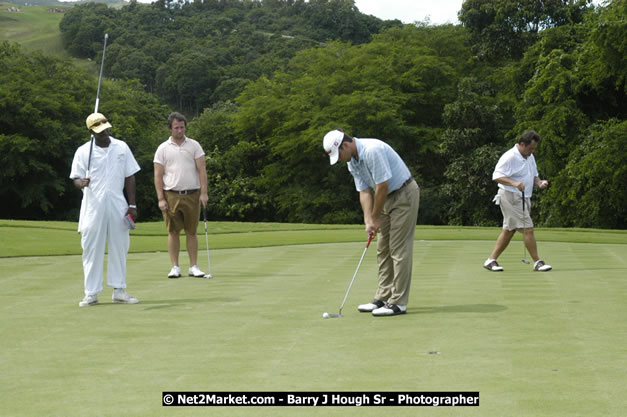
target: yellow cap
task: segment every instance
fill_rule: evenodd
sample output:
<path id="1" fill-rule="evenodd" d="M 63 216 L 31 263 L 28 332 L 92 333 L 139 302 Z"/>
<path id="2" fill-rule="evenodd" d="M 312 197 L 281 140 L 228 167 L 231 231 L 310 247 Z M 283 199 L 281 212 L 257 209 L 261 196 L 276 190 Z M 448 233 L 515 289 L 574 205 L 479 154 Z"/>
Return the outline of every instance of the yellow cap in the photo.
<path id="1" fill-rule="evenodd" d="M 100 113 L 91 113 L 86 120 L 86 125 L 88 129 L 93 131 L 96 133 L 100 133 L 106 129 L 112 127 L 110 123 L 107 120 L 105 116 Z"/>

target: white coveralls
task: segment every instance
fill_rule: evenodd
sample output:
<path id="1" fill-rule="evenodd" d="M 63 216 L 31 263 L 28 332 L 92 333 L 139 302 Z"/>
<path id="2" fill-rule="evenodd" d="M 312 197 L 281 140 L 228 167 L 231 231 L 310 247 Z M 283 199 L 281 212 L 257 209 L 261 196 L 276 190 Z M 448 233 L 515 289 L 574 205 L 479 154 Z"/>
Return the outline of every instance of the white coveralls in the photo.
<path id="1" fill-rule="evenodd" d="M 126 288 L 126 259 L 130 243 L 129 230 L 124 218 L 128 205 L 123 193 L 126 178 L 135 174 L 140 168 L 127 144 L 110 136 L 111 144 L 106 148 L 101 148 L 94 143 L 89 173 L 90 183 L 83 191 L 78 231 L 81 235 L 82 256 L 84 276 L 85 295 L 95 295 L 103 290 L 105 248 L 108 240 L 108 253 L 107 284 L 114 288 Z M 70 178 L 86 178 L 89 156 L 90 141 L 78 148 L 73 159 Z"/>

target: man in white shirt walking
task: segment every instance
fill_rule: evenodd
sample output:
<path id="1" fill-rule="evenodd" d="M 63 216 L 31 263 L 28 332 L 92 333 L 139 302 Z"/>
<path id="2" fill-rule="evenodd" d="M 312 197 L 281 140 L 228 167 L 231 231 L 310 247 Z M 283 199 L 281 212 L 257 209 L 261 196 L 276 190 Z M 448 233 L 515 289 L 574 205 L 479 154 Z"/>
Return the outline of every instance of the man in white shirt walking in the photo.
<path id="1" fill-rule="evenodd" d="M 524 243 L 530 255 L 534 261 L 534 271 L 546 272 L 553 268 L 539 258 L 532 220 L 530 214 L 532 193 L 534 185 L 542 189 L 548 187 L 548 181 L 539 178 L 536 162 L 533 153 L 541 140 L 539 134 L 532 130 L 527 130 L 520 137 L 517 144 L 502 155 L 496 166 L 492 177 L 498 184 L 499 190 L 495 200 L 500 206 L 503 216 L 503 228 L 489 257 L 484 263 L 484 268 L 494 272 L 503 271 L 502 267 L 497 263 L 497 259 L 506 248 L 517 230 L 522 230 Z"/>
<path id="2" fill-rule="evenodd" d="M 172 266 L 171 270 L 168 275 L 169 279 L 181 277 L 181 270 L 179 265 L 180 237 L 180 231 L 185 229 L 187 249 L 190 263 L 189 276 L 198 277 L 204 277 L 205 273 L 198 268 L 197 261 L 198 244 L 197 231 L 200 214 L 200 204 L 206 207 L 208 201 L 207 186 L 207 177 L 204 152 L 199 142 L 185 136 L 187 120 L 182 114 L 173 111 L 168 118 L 168 125 L 171 132 L 169 139 L 161 144 L 156 151 L 154 159 L 154 182 L 157 195 L 159 208 L 162 212 L 168 233 L 168 249 Z"/>

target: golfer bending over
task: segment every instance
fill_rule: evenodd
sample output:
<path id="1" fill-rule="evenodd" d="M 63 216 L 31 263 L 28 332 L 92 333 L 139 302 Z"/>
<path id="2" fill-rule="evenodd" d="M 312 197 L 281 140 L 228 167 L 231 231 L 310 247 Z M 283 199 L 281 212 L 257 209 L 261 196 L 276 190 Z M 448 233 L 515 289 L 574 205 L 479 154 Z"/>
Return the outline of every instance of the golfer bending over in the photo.
<path id="1" fill-rule="evenodd" d="M 81 234 L 82 258 L 84 274 L 84 299 L 79 303 L 80 307 L 92 306 L 98 303 L 98 295 L 103 289 L 105 246 L 108 248 L 107 284 L 114 288 L 112 299 L 114 303 L 136 304 L 139 300 L 126 293 L 126 259 L 130 242 L 128 225 L 124 218 L 129 215 L 135 220 L 137 216 L 135 201 L 136 188 L 134 175 L 140 168 L 127 144 L 108 135 L 112 126 L 101 113 L 93 113 L 86 120 L 87 127 L 93 136 L 93 148 L 91 141 L 79 146 L 73 159 L 70 177 L 74 182 L 75 186 L 83 191 L 78 230 Z M 124 188 L 128 197 L 128 205 L 123 192 Z"/>
<path id="2" fill-rule="evenodd" d="M 419 188 L 402 159 L 389 145 L 377 139 L 363 139 L 353 138 L 339 129 L 328 132 L 323 139 L 323 146 L 330 158 L 331 166 L 339 160 L 347 162 L 348 169 L 354 178 L 364 216 L 366 235 L 379 233 L 377 254 L 379 283 L 374 299 L 369 303 L 357 306 L 360 312 L 370 312 L 375 316 L 389 316 L 406 313 L 412 275 L 413 244 L 419 205 Z"/>
<path id="3" fill-rule="evenodd" d="M 500 157 L 492 176 L 493 180 L 498 183 L 499 191 L 494 200 L 500 206 L 503 216 L 503 228 L 489 257 L 484 263 L 484 267 L 490 271 L 503 271 L 502 267 L 497 263 L 497 259 L 506 248 L 517 230 L 522 230 L 524 243 L 530 255 L 534 261 L 533 271 L 548 271 L 553 268 L 540 259 L 538 255 L 532 219 L 530 215 L 531 203 L 530 199 L 535 185 L 543 189 L 548 186 L 548 181 L 539 178 L 535 159 L 533 153 L 541 140 L 539 134 L 532 130 L 527 130 L 520 137 L 517 143 Z"/>

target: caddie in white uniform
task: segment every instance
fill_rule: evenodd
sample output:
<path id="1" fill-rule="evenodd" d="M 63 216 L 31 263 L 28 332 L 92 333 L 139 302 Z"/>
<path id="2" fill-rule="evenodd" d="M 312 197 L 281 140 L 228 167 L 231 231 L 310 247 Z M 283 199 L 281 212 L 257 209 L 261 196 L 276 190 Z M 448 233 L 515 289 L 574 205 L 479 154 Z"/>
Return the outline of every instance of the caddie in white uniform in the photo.
<path id="1" fill-rule="evenodd" d="M 134 175 L 140 169 L 127 143 L 109 136 L 109 130 L 112 126 L 101 113 L 93 113 L 86 119 L 86 124 L 92 135 L 92 141 L 86 143 L 78 148 L 73 159 L 70 177 L 74 182 L 75 186 L 83 191 L 83 195 L 78 230 L 81 234 L 82 258 L 84 274 L 84 290 L 85 296 L 79 304 L 80 307 L 91 306 L 98 303 L 98 295 L 103 289 L 105 247 L 108 249 L 107 284 L 114 288 L 112 299 L 114 303 L 134 304 L 140 301 L 126 292 L 126 259 L 130 243 L 129 226 L 134 222 L 137 216 L 135 197 L 136 188 Z M 125 188 L 128 198 L 128 204 L 123 193 Z M 125 217 L 132 217 L 133 222 Z"/>

